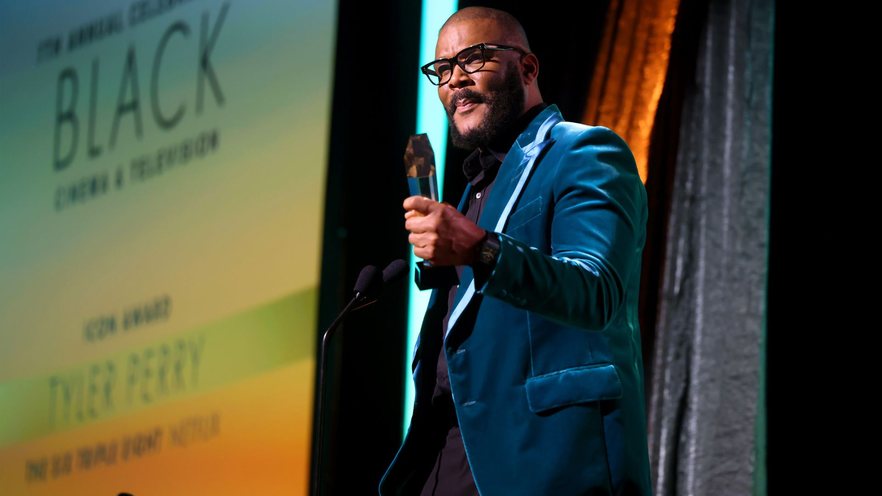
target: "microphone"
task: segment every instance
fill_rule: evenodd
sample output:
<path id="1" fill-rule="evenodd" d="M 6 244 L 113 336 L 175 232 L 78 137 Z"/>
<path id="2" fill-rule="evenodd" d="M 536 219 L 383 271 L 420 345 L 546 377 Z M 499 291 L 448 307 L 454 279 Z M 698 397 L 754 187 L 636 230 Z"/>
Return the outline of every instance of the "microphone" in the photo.
<path id="1" fill-rule="evenodd" d="M 383 284 L 385 279 L 376 266 L 372 265 L 368 265 L 363 268 L 359 274 L 353 290 L 354 294 L 353 299 L 358 300 L 376 297 Z"/>
<path id="2" fill-rule="evenodd" d="M 382 278 L 377 277 L 376 286 L 371 286 L 359 293 L 365 296 L 359 302 L 351 311 L 356 311 L 371 305 L 379 301 L 379 294 L 381 289 L 387 284 L 393 282 L 401 277 L 407 270 L 407 263 L 401 259 L 396 259 L 389 263 L 382 271 Z M 356 282 L 356 292 L 359 292 L 359 284 Z M 365 267 L 359 277 L 366 272 L 367 267 Z"/>
<path id="3" fill-rule="evenodd" d="M 319 480 L 321 472 L 321 451 L 323 446 L 324 432 L 324 386 L 327 350 L 331 337 L 346 316 L 353 311 L 361 309 L 378 301 L 381 289 L 386 283 L 396 280 L 405 272 L 407 265 L 403 260 L 399 259 L 391 262 L 381 273 L 375 265 L 367 265 L 360 271 L 353 290 L 353 296 L 323 335 L 319 362 L 318 393 L 318 402 L 316 406 L 316 415 L 318 422 L 315 439 L 312 477 L 313 485 L 312 496 L 319 496 Z"/>
<path id="4" fill-rule="evenodd" d="M 382 277 L 383 285 L 398 279 L 402 276 L 407 269 L 407 263 L 401 259 L 396 259 L 391 262 L 382 270 Z"/>

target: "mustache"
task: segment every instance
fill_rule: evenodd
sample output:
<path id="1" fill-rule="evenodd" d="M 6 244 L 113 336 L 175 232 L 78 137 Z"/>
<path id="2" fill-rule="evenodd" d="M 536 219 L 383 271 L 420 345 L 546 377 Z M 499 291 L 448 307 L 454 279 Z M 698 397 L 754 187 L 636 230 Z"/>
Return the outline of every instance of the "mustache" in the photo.
<path id="1" fill-rule="evenodd" d="M 483 95 L 469 88 L 465 88 L 458 91 L 451 100 L 447 107 L 448 115 L 452 116 L 455 112 L 457 105 L 464 100 L 470 100 L 476 103 L 482 103 L 486 101 Z"/>

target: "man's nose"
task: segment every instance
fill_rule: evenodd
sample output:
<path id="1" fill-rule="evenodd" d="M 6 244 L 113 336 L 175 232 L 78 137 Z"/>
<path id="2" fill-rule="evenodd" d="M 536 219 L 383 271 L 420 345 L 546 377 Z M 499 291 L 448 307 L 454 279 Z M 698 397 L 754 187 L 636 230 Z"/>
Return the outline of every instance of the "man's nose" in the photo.
<path id="1" fill-rule="evenodd" d="M 458 88 L 472 84 L 473 82 L 471 79 L 470 74 L 466 73 L 458 64 L 454 64 L 452 70 L 451 78 L 448 83 L 450 88 Z"/>

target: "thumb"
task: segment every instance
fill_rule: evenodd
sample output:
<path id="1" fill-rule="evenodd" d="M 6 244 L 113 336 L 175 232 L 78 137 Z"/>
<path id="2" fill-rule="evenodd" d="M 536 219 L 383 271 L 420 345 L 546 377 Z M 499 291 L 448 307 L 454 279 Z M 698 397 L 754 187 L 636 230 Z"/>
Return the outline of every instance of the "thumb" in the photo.
<path id="1" fill-rule="evenodd" d="M 408 211 L 414 210 L 423 214 L 428 214 L 432 209 L 438 203 L 428 198 L 416 195 L 418 196 L 412 196 L 405 199 L 403 205 L 404 209 Z"/>

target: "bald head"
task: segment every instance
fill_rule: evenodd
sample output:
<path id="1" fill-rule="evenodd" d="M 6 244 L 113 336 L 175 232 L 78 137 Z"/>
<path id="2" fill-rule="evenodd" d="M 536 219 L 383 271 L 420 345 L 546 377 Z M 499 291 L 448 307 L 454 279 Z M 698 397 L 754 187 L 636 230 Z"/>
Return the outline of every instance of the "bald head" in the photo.
<path id="1" fill-rule="evenodd" d="M 489 21 L 495 24 L 499 27 L 501 32 L 505 34 L 506 39 L 502 40 L 498 40 L 498 42 L 520 47 L 526 51 L 530 51 L 529 43 L 525 32 L 519 21 L 509 13 L 499 10 L 487 7 L 466 7 L 456 12 L 448 18 L 439 31 L 439 36 L 449 25 L 464 21 Z"/>

